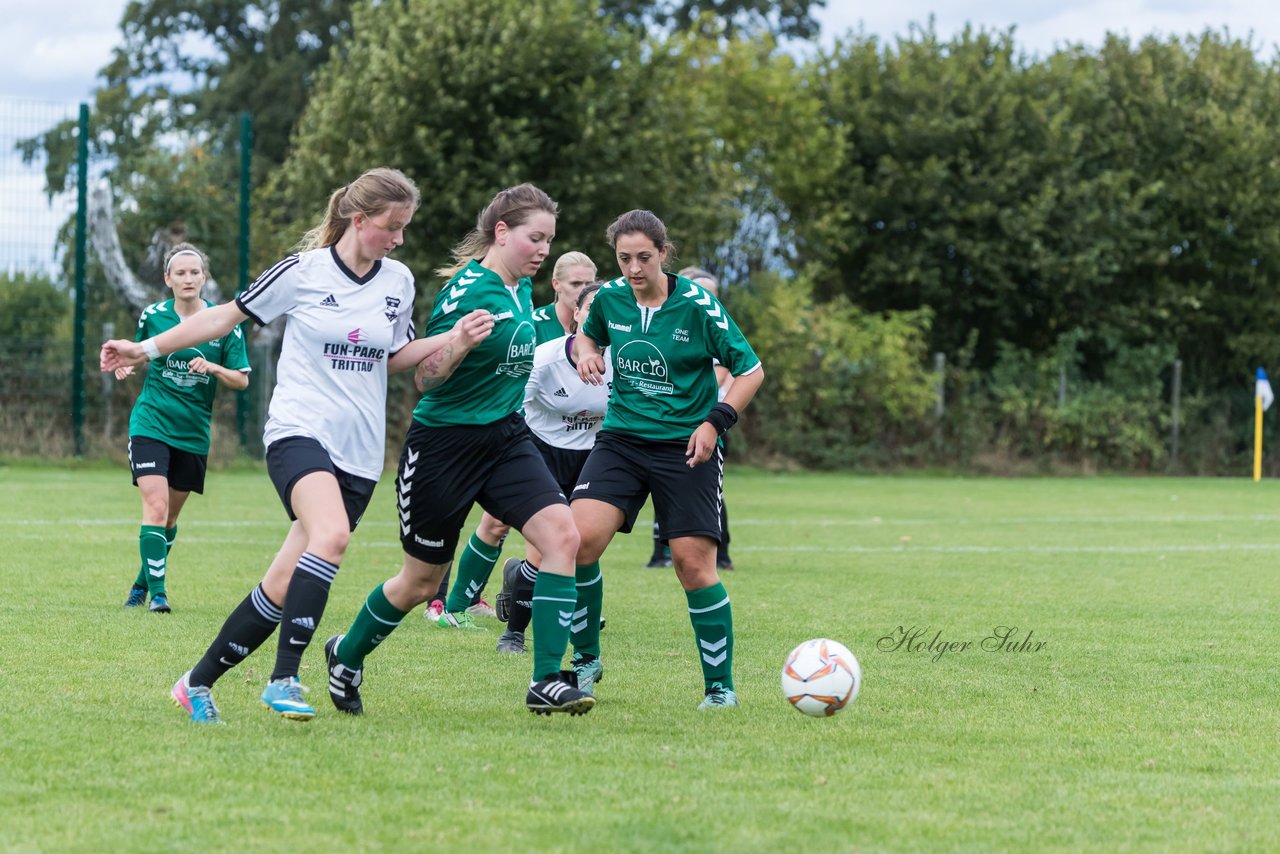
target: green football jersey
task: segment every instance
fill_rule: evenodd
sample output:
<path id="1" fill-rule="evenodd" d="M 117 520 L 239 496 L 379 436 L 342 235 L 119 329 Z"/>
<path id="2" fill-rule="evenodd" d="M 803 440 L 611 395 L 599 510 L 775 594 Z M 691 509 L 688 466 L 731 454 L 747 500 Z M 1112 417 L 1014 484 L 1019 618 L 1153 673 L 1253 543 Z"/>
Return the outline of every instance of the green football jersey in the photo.
<path id="1" fill-rule="evenodd" d="M 498 274 L 472 260 L 445 284 L 437 297 L 425 333 L 427 337 L 449 331 L 461 317 L 476 309 L 487 309 L 495 318 L 494 328 L 488 337 L 467 354 L 445 382 L 423 394 L 413 412 L 413 418 L 426 426 L 447 426 L 488 424 L 520 411 L 537 341 L 532 320 L 532 285 L 528 278 L 519 280 L 515 286 L 507 287 Z"/>
<path id="2" fill-rule="evenodd" d="M 249 370 L 249 364 L 244 336 L 239 326 L 222 338 L 178 351 L 150 362 L 140 395 L 131 412 L 129 433 L 159 440 L 175 448 L 197 454 L 209 454 L 212 406 L 219 382 L 211 375 L 189 372 L 188 364 L 197 357 L 232 370 Z M 141 315 L 135 340 L 141 341 L 166 331 L 182 322 L 174 309 L 174 300 L 170 299 L 147 306 Z M 214 305 L 205 301 L 206 308 Z"/>
<path id="3" fill-rule="evenodd" d="M 718 401 L 713 359 L 718 361 L 737 377 L 758 369 L 761 362 L 722 305 L 708 291 L 689 280 L 668 273 L 668 297 L 658 309 L 639 306 L 625 277 L 606 283 L 597 294 L 581 332 L 603 347 L 608 346 L 615 376 L 602 429 L 654 441 L 686 441 Z"/>
<path id="4" fill-rule="evenodd" d="M 542 343 L 562 337 L 567 334 L 556 313 L 556 307 L 554 302 L 534 310 L 532 318 L 537 341 Z"/>

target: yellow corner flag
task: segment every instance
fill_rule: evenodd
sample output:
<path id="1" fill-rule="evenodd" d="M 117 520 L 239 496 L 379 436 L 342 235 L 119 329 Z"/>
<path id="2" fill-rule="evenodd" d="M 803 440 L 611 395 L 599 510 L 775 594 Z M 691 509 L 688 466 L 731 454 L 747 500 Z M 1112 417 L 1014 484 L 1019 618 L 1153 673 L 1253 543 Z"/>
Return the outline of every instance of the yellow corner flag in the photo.
<path id="1" fill-rule="evenodd" d="M 1255 433 L 1253 479 L 1256 482 L 1261 480 L 1262 450 L 1262 423 L 1263 412 L 1268 409 L 1274 401 L 1274 394 L 1266 374 L 1262 368 L 1257 368 L 1255 391 Z"/>

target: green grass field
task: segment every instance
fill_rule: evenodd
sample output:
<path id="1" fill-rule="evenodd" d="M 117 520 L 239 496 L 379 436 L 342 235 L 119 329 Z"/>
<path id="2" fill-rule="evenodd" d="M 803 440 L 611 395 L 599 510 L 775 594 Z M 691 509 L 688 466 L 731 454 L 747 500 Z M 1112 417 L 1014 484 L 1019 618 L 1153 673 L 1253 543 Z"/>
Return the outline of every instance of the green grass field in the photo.
<path id="1" fill-rule="evenodd" d="M 196 728 L 167 700 L 168 685 L 198 658 L 228 612 L 257 581 L 287 524 L 263 471 L 212 472 L 207 495 L 189 502 L 170 564 L 171 616 L 127 612 L 119 606 L 136 569 L 139 503 L 125 470 L 0 466 L 0 728 L 0 849 L 8 851 L 441 849 L 570 851 L 957 850 L 1280 850 L 1280 714 L 1277 697 L 1280 484 L 1245 480 L 876 478 L 730 471 L 727 481 L 737 571 L 726 576 L 735 611 L 738 711 L 698 713 L 701 685 L 684 599 L 670 570 L 643 570 L 648 535 L 620 537 L 605 558 L 605 679 L 586 718 L 534 717 L 522 707 L 530 661 L 493 652 L 500 623 L 483 635 L 445 632 L 413 617 L 368 661 L 363 719 L 339 716 L 327 701 L 320 644 L 309 650 L 302 677 L 320 714 L 306 725 L 273 718 L 257 701 L 274 654 L 274 640 L 215 687 L 227 727 Z M 865 672 L 862 694 L 833 719 L 808 719 L 789 708 L 778 687 L 781 662 L 795 643 L 821 635 L 838 639 L 857 653 Z M 399 567 L 389 477 L 353 540 L 317 638 L 344 630 L 368 590 Z M 899 628 L 972 646 L 947 653 L 889 648 Z M 1002 625 L 1045 645 L 1038 651 L 986 651 L 980 643 Z"/>

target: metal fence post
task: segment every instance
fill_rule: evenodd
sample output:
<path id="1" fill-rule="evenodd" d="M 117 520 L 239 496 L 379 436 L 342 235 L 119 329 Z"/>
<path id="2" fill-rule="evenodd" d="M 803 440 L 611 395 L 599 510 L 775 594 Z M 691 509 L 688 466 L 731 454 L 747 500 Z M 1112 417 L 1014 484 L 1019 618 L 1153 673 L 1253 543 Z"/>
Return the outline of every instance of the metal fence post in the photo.
<path id="1" fill-rule="evenodd" d="M 104 445 L 110 445 L 112 438 L 113 404 L 114 376 L 109 372 L 101 372 L 103 407 L 103 428 L 102 432 Z M 114 338 L 115 328 L 114 322 L 107 321 L 102 324 L 102 339 L 106 341 Z"/>
<path id="2" fill-rule="evenodd" d="M 270 341 L 258 340 L 253 343 L 251 360 L 254 366 L 254 385 L 257 389 L 255 411 L 257 416 L 254 425 L 257 436 L 261 437 L 275 383 L 275 370 L 276 366 L 273 356 L 274 345 Z M 255 454 L 260 457 L 264 454 L 265 449 L 255 444 Z"/>
<path id="3" fill-rule="evenodd" d="M 936 377 L 934 417 L 942 418 L 945 412 L 945 380 L 946 358 L 945 353 L 937 351 L 934 355 L 934 370 Z"/>
<path id="4" fill-rule="evenodd" d="M 1172 433 L 1171 438 L 1171 446 L 1170 463 L 1172 469 L 1178 466 L 1180 430 L 1180 406 L 1182 363 L 1181 359 L 1176 359 L 1173 365 L 1172 390 L 1171 395 L 1172 399 L 1171 426 Z"/>
<path id="5" fill-rule="evenodd" d="M 242 112 L 240 118 L 240 174 L 239 199 L 238 281 L 237 293 L 243 293 L 249 286 L 251 167 L 252 133 L 252 118 L 248 112 Z M 238 436 L 242 452 L 247 451 L 250 443 L 248 427 L 250 399 L 244 392 L 237 392 L 236 403 L 236 420 Z M 241 325 L 242 335 L 248 336 L 252 325 L 248 321 Z"/>
<path id="6" fill-rule="evenodd" d="M 85 345 L 87 229 L 88 153 L 89 107 L 85 102 L 79 106 L 77 197 L 75 244 L 75 300 L 72 338 L 73 336 L 71 412 L 74 456 L 84 456 L 85 366 Z"/>

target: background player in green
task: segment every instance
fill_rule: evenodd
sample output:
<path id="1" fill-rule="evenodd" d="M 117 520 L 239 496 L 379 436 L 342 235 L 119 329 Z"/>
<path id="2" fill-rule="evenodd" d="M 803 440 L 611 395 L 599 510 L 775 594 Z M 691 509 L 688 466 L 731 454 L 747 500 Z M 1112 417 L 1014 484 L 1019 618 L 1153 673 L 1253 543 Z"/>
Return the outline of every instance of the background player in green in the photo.
<path id="1" fill-rule="evenodd" d="M 152 360 L 130 418 L 129 455 L 132 478 L 142 497 L 142 522 L 139 535 L 140 569 L 124 603 L 126 607 L 141 607 L 150 593 L 150 611 L 167 614 L 171 610 L 166 593 L 167 557 L 177 535 L 177 520 L 191 491 L 203 494 L 214 396 L 219 385 L 239 391 L 248 387 L 249 364 L 242 330 L 238 327 L 224 337 Z M 164 332 L 211 305 L 200 296 L 208 272 L 206 256 L 189 243 L 180 243 L 165 255 L 164 281 L 174 297 L 151 305 L 142 312 L 135 340 L 140 341 Z M 135 369 L 131 365 L 113 371 L 117 381 L 133 374 Z"/>
<path id="2" fill-rule="evenodd" d="M 616 531 L 630 532 L 650 492 L 656 518 L 668 538 L 676 574 L 685 592 L 704 677 L 703 710 L 737 706 L 732 677 L 733 629 L 730 601 L 715 566 L 722 499 L 723 458 L 720 437 L 732 426 L 763 382 L 762 364 L 728 314 L 706 289 L 661 269 L 670 252 L 665 225 L 651 211 L 633 210 L 615 219 L 606 232 L 623 276 L 602 287 L 574 345 L 581 379 L 598 386 L 604 379 L 603 347 L 609 346 L 613 370 L 613 385 L 603 426 L 572 495 L 572 511 L 581 539 L 577 560 L 579 578 L 592 577 L 599 571 L 599 559 Z M 729 370 L 735 379 L 724 400 L 718 403 L 713 358 Z M 601 663 L 575 660 L 575 671 L 591 667 L 598 681 Z M 588 611 L 585 619 L 598 621 L 600 613 Z"/>

